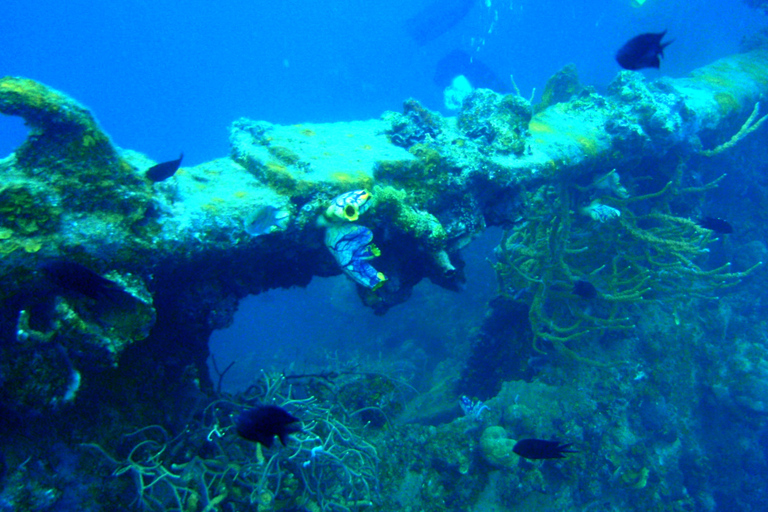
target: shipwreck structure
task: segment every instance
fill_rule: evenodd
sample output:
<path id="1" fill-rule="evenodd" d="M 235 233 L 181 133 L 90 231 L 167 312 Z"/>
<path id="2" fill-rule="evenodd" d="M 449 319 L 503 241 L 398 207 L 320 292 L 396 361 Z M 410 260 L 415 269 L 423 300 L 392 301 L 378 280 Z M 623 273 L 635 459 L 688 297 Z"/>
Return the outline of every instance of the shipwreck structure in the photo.
<path id="1" fill-rule="evenodd" d="M 357 221 L 369 229 L 380 254 L 371 264 L 387 278 L 375 290 L 359 284 L 360 299 L 379 314 L 407 299 L 413 286 L 424 278 L 451 289 L 462 279 L 460 250 L 491 225 L 512 229 L 526 222 L 539 230 L 511 236 L 527 249 L 514 256 L 514 244 L 502 247 L 502 260 L 513 264 L 499 276 L 511 288 L 514 274 L 550 290 L 552 283 L 542 282 L 547 269 L 534 268 L 535 250 L 547 250 L 562 272 L 553 281 L 586 279 L 594 269 L 567 267 L 552 245 L 586 251 L 588 244 L 568 247 L 562 231 L 579 221 L 585 233 L 615 216 L 639 239 L 658 241 L 655 251 L 676 250 L 684 266 L 703 245 L 704 235 L 690 223 L 672 221 L 687 247 L 663 245 L 672 235 L 652 232 L 667 220 L 640 221 L 652 208 L 631 212 L 633 198 L 667 194 L 668 204 L 684 193 L 712 186 L 685 173 L 686 162 L 723 152 L 760 125 L 760 99 L 768 90 L 768 51 L 758 49 L 721 59 L 682 78 L 648 81 L 636 72 L 620 72 L 605 97 L 580 84 L 569 67 L 549 81 L 542 104 L 535 106 L 520 96 L 477 90 L 467 99 L 457 117 L 446 118 L 409 99 L 402 113 L 388 113 L 373 121 L 283 126 L 241 118 L 232 124 L 230 156 L 178 171 L 170 180 L 154 183 L 142 174 L 153 164 L 142 155 L 114 147 L 86 108 L 64 94 L 27 78 L 7 77 L 0 80 L 0 113 L 23 117 L 30 128 L 29 138 L 0 164 L 0 252 L 2 347 L 3 407 L 45 410 L 63 401 L 75 385 L 86 388 L 92 375 L 148 386 L 210 384 L 205 365 L 209 334 L 229 324 L 239 298 L 273 288 L 306 285 L 313 277 L 338 274 L 342 270 L 323 244 L 323 228 L 316 222 L 336 195 L 363 188 L 373 195 L 373 206 Z M 50 260 L 72 260 L 118 284 L 136 300 L 95 305 L 89 299 L 55 288 L 39 269 Z M 539 338 L 562 346 L 575 331 L 553 319 L 542 292 L 531 302 L 533 328 Z M 623 288 L 610 291 L 620 302 L 647 292 L 649 278 L 645 270 L 627 278 Z M 601 326 L 624 328 L 624 319 L 609 311 Z M 50 346 L 38 368 L 30 374 L 31 359 L 44 346 Z M 737 279 L 750 268 L 730 268 L 719 279 Z M 534 248 L 547 235 L 550 247 Z M 626 261 L 611 270 L 619 278 Z M 162 361 L 163 371 L 145 361 Z"/>
<path id="2" fill-rule="evenodd" d="M 0 428 L 16 436 L 0 449 L 0 479 L 7 445 L 16 465 L 0 501 L 43 510 L 38 502 L 68 483 L 25 461 L 28 438 L 56 438 L 88 452 L 114 475 L 133 474 L 141 503 L 150 509 L 213 510 L 230 498 L 233 509 L 393 509 L 412 503 L 424 510 L 471 509 L 494 485 L 509 503 L 565 511 L 567 492 L 543 498 L 544 482 L 569 482 L 576 504 L 631 503 L 645 510 L 673 502 L 671 510 L 712 509 L 713 491 L 740 499 L 742 488 L 722 476 L 750 470 L 748 477 L 762 483 L 768 453 L 755 455 L 765 443 L 768 348 L 754 340 L 764 335 L 765 306 L 752 296 L 765 289 L 766 145 L 752 142 L 767 116 L 760 103 L 768 92 L 768 49 L 756 48 L 718 60 L 681 78 L 649 81 L 637 72 L 620 72 L 603 95 L 580 83 L 571 65 L 549 79 L 541 103 L 480 88 L 467 97 L 455 117 L 443 117 L 413 100 L 375 120 L 284 126 L 241 118 L 231 125 L 229 156 L 180 170 L 167 180 L 153 181 L 146 172 L 155 163 L 139 153 L 115 147 L 87 109 L 68 96 L 28 78 L 0 78 L 0 113 L 23 117 L 30 129 L 28 139 L 0 163 Z M 259 399 L 300 407 L 309 424 L 285 464 L 223 436 L 244 402 L 226 398 L 201 406 L 217 394 L 206 365 L 210 333 L 231 324 L 239 299 L 271 289 L 306 285 L 316 276 L 347 275 L 355 282 L 360 300 L 378 315 L 408 300 L 414 286 L 424 278 L 453 291 L 465 280 L 461 250 L 492 225 L 504 232 L 493 259 L 499 290 L 461 368 L 445 382 L 395 412 L 408 422 L 394 432 L 382 397 L 395 385 L 378 374 L 361 374 L 329 394 L 296 398 L 282 376 L 265 374 Z M 508 429 L 518 435 L 565 435 L 591 449 L 580 449 L 583 472 L 607 478 L 580 480 L 575 465 L 520 471 Z M 456 395 L 476 412 L 427 431 L 433 404 L 456 408 Z M 751 437 L 747 444 L 697 408 L 737 421 Z M 533 372 L 555 367 L 549 382 L 533 381 Z M 727 288 L 739 285 L 735 300 L 719 300 Z M 731 436 L 728 441 L 706 439 L 709 430 Z M 629 498 L 613 490 L 617 482 L 636 493 Z M 404 473 L 414 449 L 423 455 Z M 355 406 L 338 408 L 329 395 Z M 366 419 L 358 432 L 345 424 Z M 380 487 L 397 490 L 383 498 Z M 109 484 L 99 492 L 113 498 Z"/>

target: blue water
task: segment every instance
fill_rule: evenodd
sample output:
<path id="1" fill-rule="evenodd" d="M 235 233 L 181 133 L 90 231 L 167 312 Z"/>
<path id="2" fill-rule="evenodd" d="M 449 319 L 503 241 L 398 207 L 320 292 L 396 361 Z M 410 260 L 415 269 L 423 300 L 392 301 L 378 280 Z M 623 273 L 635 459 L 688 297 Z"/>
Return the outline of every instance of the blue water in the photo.
<path id="1" fill-rule="evenodd" d="M 534 88 L 541 92 L 547 78 L 566 63 L 575 62 L 584 83 L 604 87 L 619 70 L 612 56 L 623 42 L 639 32 L 668 30 L 675 43 L 669 48 L 661 71 L 647 71 L 650 76 L 680 76 L 696 67 L 736 51 L 740 38 L 766 23 L 761 14 L 737 0 L 648 0 L 642 8 L 633 7 L 630 0 L 477 1 L 463 21 L 421 48 L 405 32 L 405 22 L 431 2 L 427 0 L 395 0 L 384 2 L 293 0 L 273 2 L 135 1 L 113 0 L 105 5 L 81 0 L 63 2 L 30 0 L 5 3 L 0 18 L 0 74 L 30 77 L 67 93 L 90 108 L 117 145 L 145 153 L 157 161 L 173 158 L 184 150 L 187 166 L 227 155 L 229 123 L 242 116 L 279 123 L 317 122 L 375 118 L 386 110 L 400 110 L 403 99 L 415 97 L 434 110 L 442 107 L 442 91 L 431 82 L 435 66 L 442 56 L 457 48 L 473 53 L 505 79 L 510 73 L 525 96 Z M 1 118 L 0 123 L 0 155 L 6 155 L 23 140 L 26 132 L 18 119 Z"/>

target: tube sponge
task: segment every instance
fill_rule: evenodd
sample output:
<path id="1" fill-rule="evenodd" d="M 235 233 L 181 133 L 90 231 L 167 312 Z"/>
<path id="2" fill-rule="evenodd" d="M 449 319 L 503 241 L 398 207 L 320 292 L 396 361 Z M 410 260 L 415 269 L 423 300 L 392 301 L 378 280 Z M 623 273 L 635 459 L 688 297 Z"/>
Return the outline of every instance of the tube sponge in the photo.
<path id="1" fill-rule="evenodd" d="M 325 227 L 325 244 L 345 274 L 358 284 L 375 291 L 383 284 L 386 279 L 383 273 L 377 271 L 368 261 L 380 255 L 379 249 L 372 243 L 373 235 L 370 229 L 353 223 L 373 204 L 371 193 L 363 189 L 344 193 L 334 198 L 323 214 L 319 217 L 317 222 L 318 226 Z"/>
<path id="2" fill-rule="evenodd" d="M 344 193 L 334 198 L 318 221 L 319 225 L 327 225 L 331 223 L 342 222 L 352 222 L 357 221 L 360 215 L 364 213 L 372 204 L 372 195 L 367 190 L 363 189 Z"/>
<path id="3" fill-rule="evenodd" d="M 386 279 L 383 273 L 377 271 L 368 261 L 380 255 L 379 249 L 372 243 L 373 235 L 369 228 L 353 224 L 335 224 L 327 227 L 325 235 L 325 244 L 345 274 L 357 283 L 372 290 L 378 289 Z"/>

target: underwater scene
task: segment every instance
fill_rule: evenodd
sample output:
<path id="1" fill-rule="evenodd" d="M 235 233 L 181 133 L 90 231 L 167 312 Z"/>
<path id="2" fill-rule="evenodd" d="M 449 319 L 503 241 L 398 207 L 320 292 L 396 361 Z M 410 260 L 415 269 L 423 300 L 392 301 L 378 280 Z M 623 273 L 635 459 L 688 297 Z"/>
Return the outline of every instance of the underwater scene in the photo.
<path id="1" fill-rule="evenodd" d="M 446 0 L 229 2 L 116 0 L 105 4 L 29 0 L 5 5 L 0 22 L 0 489 L 0 511 L 335 512 L 343 511 L 472 512 L 768 511 L 768 3 L 761 0 Z"/>

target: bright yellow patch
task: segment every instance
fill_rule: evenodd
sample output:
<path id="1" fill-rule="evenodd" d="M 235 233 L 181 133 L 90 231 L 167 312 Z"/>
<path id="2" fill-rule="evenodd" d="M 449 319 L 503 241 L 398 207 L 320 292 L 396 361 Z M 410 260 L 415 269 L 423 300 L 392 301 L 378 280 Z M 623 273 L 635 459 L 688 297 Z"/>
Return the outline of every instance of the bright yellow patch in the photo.
<path id="1" fill-rule="evenodd" d="M 341 172 L 336 172 L 332 174 L 332 178 L 336 181 L 337 181 L 344 183 L 349 183 L 353 181 L 353 179 L 351 175 L 347 173 Z"/>
<path id="2" fill-rule="evenodd" d="M 0 81 L 0 89 L 16 94 L 20 96 L 19 101 L 34 108 L 43 108 L 48 103 L 47 98 L 48 91 L 41 84 L 29 79 L 16 79 L 12 77 L 8 77 Z"/>
<path id="3" fill-rule="evenodd" d="M 733 95 L 729 93 L 718 93 L 713 96 L 718 105 L 720 112 L 724 115 L 728 115 L 737 112 L 741 110 L 741 106 Z"/>
<path id="4" fill-rule="evenodd" d="M 733 85 L 733 80 L 723 75 L 719 74 L 705 73 L 700 74 L 694 78 L 705 83 L 712 86 L 720 88 L 731 88 Z"/>
<path id="5" fill-rule="evenodd" d="M 758 60 L 753 61 L 752 59 L 739 56 L 738 64 L 740 69 L 751 76 L 752 79 L 764 86 L 768 83 L 768 71 L 766 68 L 767 62 Z"/>
<path id="6" fill-rule="evenodd" d="M 549 125 L 534 117 L 529 124 L 529 130 L 532 134 L 553 133 L 555 130 Z"/>
<path id="7" fill-rule="evenodd" d="M 42 247 L 42 243 L 38 240 L 34 239 L 27 239 L 22 242 L 22 246 L 25 252 L 30 253 L 35 253 L 39 251 Z"/>
<path id="8" fill-rule="evenodd" d="M 581 135 L 579 135 L 574 137 L 578 144 L 587 155 L 594 156 L 598 154 L 598 148 L 597 141 L 592 138 Z"/>
<path id="9" fill-rule="evenodd" d="M 269 162 L 265 164 L 267 165 L 266 166 L 269 171 L 276 172 L 286 172 L 287 174 L 287 167 L 281 164 L 273 162 Z"/>
<path id="10" fill-rule="evenodd" d="M 233 194 L 235 198 L 242 199 L 247 197 L 248 195 L 249 194 L 245 191 L 237 191 Z"/>
<path id="11" fill-rule="evenodd" d="M 126 161 L 121 159 L 119 164 L 120 166 L 121 172 L 125 173 L 133 171 L 133 167 L 127 162 Z"/>
<path id="12" fill-rule="evenodd" d="M 20 246 L 14 241 L 7 241 L 0 243 L 0 254 L 8 254 L 12 252 L 18 248 Z"/>
<path id="13" fill-rule="evenodd" d="M 372 178 L 368 176 L 362 171 L 358 171 L 353 174 L 342 172 L 336 172 L 331 175 L 332 179 L 342 184 L 346 187 L 352 186 L 365 188 L 369 188 L 372 184 Z"/>
<path id="14" fill-rule="evenodd" d="M 96 142 L 95 138 L 91 135 L 90 134 L 86 134 L 85 136 L 84 134 L 82 141 L 82 145 L 87 148 L 92 146 L 96 144 Z"/>

